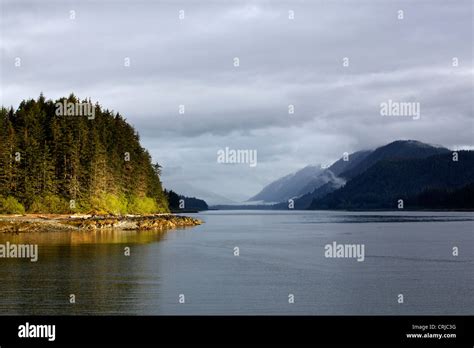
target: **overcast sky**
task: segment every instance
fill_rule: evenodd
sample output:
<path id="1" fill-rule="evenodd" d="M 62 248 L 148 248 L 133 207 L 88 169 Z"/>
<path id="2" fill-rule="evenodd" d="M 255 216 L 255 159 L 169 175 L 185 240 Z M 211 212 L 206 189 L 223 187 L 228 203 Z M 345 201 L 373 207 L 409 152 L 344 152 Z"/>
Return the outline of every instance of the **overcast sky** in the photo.
<path id="1" fill-rule="evenodd" d="M 413 139 L 454 148 L 468 148 L 473 146 L 473 17 L 472 0 L 440 1 L 206 1 L 0 1 L 1 105 L 17 107 L 22 99 L 37 98 L 41 91 L 48 98 L 54 99 L 74 93 L 81 98 L 89 97 L 105 107 L 121 113 L 140 133 L 142 144 L 163 167 L 164 186 L 191 193 L 212 192 L 236 201 L 246 200 L 271 181 L 310 164 L 330 164 L 346 152 L 375 147 L 397 139 Z M 217 150 L 226 148 L 257 150 L 258 166 L 217 164 Z M 389 100 L 420 103 L 421 117 L 417 121 L 410 117 L 383 117 L 380 113 L 380 104 Z M 289 104 L 294 105 L 295 114 L 288 114 Z M 185 114 L 178 113 L 179 105 L 185 105 Z M 349 58 L 349 66 L 343 67 L 343 57 Z M 126 58 L 130 58 L 130 67 L 123 66 Z M 16 58 L 21 58 L 21 66 L 15 67 Z M 233 66 L 237 56 L 241 66 Z M 184 10 L 184 19 L 180 19 L 180 10 Z M 456 56 L 459 66 L 452 66 Z"/>

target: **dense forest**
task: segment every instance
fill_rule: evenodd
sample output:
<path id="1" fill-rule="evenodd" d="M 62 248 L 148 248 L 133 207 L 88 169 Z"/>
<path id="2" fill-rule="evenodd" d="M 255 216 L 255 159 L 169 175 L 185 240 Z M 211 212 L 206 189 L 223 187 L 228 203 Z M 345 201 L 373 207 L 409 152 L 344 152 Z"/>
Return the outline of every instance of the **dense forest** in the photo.
<path id="1" fill-rule="evenodd" d="M 208 210 L 208 206 L 205 201 L 194 197 L 188 197 L 178 194 L 171 190 L 164 190 L 167 197 L 169 205 L 169 208 L 173 211 L 177 212 L 181 211 L 198 210 L 196 211 Z"/>
<path id="2" fill-rule="evenodd" d="M 139 136 L 132 126 L 118 113 L 104 109 L 97 103 L 92 105 L 90 100 L 80 100 L 73 95 L 53 102 L 40 95 L 37 100 L 22 101 L 17 110 L 1 107 L 0 113 L 0 213 L 45 212 L 53 213 L 86 212 L 109 213 L 114 214 L 168 212 L 168 205 L 160 180 L 160 165 L 152 163 L 150 154 L 140 145 Z M 79 115 L 71 108 L 69 113 L 60 106 L 89 105 L 94 114 Z"/>
<path id="3" fill-rule="evenodd" d="M 474 206 L 474 183 L 472 183 L 454 190 L 450 189 L 428 189 L 417 195 L 409 198 L 407 201 L 407 206 L 412 209 L 472 209 Z"/>

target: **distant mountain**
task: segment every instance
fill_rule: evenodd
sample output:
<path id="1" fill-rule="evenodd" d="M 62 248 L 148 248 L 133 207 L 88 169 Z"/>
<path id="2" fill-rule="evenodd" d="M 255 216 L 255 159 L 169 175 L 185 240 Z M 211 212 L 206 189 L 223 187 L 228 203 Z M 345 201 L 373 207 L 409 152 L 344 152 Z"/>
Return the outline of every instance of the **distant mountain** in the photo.
<path id="1" fill-rule="evenodd" d="M 444 153 L 422 158 L 401 158 L 380 160 L 365 171 L 349 180 L 345 186 L 320 198 L 314 200 L 309 209 L 396 209 L 398 200 L 403 198 L 405 208 L 422 208 L 426 206 L 426 198 L 431 194 L 442 198 L 447 203 L 455 197 L 463 197 L 462 187 L 469 187 L 474 181 L 474 151 L 458 151 L 458 161 L 453 161 L 452 154 L 447 149 L 437 148 Z M 432 149 L 416 144 L 413 154 L 418 155 L 432 151 Z M 416 149 L 422 149 L 418 153 Z M 463 205 L 459 201 L 457 205 Z M 404 144 L 399 144 L 405 148 Z"/>
<path id="2" fill-rule="evenodd" d="M 346 159 L 343 157 L 330 166 L 327 170 L 323 171 L 316 179 L 308 183 L 300 192 L 298 198 L 294 199 L 294 209 L 307 209 L 311 204 L 313 200 L 325 196 L 325 195 L 338 189 L 345 184 L 346 180 L 338 176 L 344 171 L 349 170 L 355 167 L 369 155 L 373 151 L 369 150 L 363 150 L 365 151 L 360 151 L 350 154 Z M 288 205 L 287 201 L 282 204 L 275 207 L 277 209 L 285 206 L 285 210 Z"/>
<path id="3" fill-rule="evenodd" d="M 306 194 L 310 193 L 329 182 L 342 182 L 343 185 L 345 182 L 345 180 L 340 180 L 337 177 L 331 170 L 327 169 L 322 171 L 315 177 L 315 178 L 311 180 L 301 188 L 297 194 L 293 196 L 293 198 L 302 196 Z"/>
<path id="4" fill-rule="evenodd" d="M 312 204 L 313 200 L 324 196 L 329 193 L 334 191 L 341 187 L 342 184 L 332 181 L 330 181 L 325 184 L 304 195 L 303 195 L 298 198 L 294 199 L 294 209 L 301 210 L 307 209 Z M 272 209 L 282 209 L 284 210 L 289 209 L 289 202 L 284 202 L 273 205 Z"/>
<path id="5" fill-rule="evenodd" d="M 319 166 L 310 165 L 292 174 L 287 175 L 265 186 L 259 193 L 247 201 L 260 201 L 265 203 L 282 202 L 286 207 L 288 199 L 294 199 L 310 193 L 329 182 L 335 183 L 326 187 L 340 187 L 340 180 L 335 178 L 343 171 L 350 169 L 356 166 L 372 152 L 370 151 L 360 151 L 349 155 L 347 161 L 342 158 L 336 162 L 327 169 L 323 169 Z M 311 199 L 308 204 L 311 203 Z"/>
<path id="6" fill-rule="evenodd" d="M 263 188 L 259 193 L 248 200 L 249 201 L 276 202 L 282 202 L 300 195 L 303 188 L 312 182 L 316 182 L 319 186 L 325 183 L 324 180 L 318 181 L 319 176 L 323 170 L 320 166 L 308 166 L 292 174 L 287 175 L 271 183 Z"/>
<path id="7" fill-rule="evenodd" d="M 337 161 L 328 168 L 329 169 L 322 170 L 313 178 L 308 181 L 298 192 L 294 192 L 292 196 L 282 202 L 274 205 L 272 209 L 288 209 L 288 199 L 293 197 L 294 201 L 294 209 L 307 209 L 315 198 L 319 198 L 339 188 L 345 184 L 346 180 L 337 176 L 343 171 L 354 167 L 357 165 L 371 153 L 371 151 L 366 150 L 364 151 L 360 151 L 350 154 L 346 159 L 342 158 Z"/>
<path id="8" fill-rule="evenodd" d="M 226 204 L 230 205 L 238 203 L 225 197 L 208 190 L 196 188 L 196 187 L 183 181 L 164 180 L 164 186 L 176 192 L 184 193 L 188 196 L 194 197 L 198 197 L 206 202 L 210 206 L 221 204 Z"/>
<path id="9" fill-rule="evenodd" d="M 336 176 L 340 176 L 344 172 L 352 169 L 357 166 L 368 156 L 374 151 L 371 150 L 365 150 L 351 153 L 345 161 L 343 157 L 330 166 L 329 168 Z"/>
<path id="10" fill-rule="evenodd" d="M 355 152 L 338 160 L 327 169 L 314 166 L 308 166 L 297 172 L 279 179 L 266 186 L 260 193 L 253 197 L 248 201 L 274 202 L 279 200 L 281 202 L 273 205 L 271 209 L 288 209 L 288 200 L 293 199 L 294 209 L 379 209 L 393 207 L 395 197 L 415 200 L 417 195 L 424 190 L 429 190 L 434 187 L 443 191 L 432 194 L 454 195 L 451 190 L 456 190 L 459 185 L 469 185 L 469 180 L 460 182 L 458 186 L 448 185 L 442 186 L 443 178 L 439 183 L 432 182 L 435 178 L 419 182 L 415 180 L 410 180 L 417 185 L 409 188 L 402 182 L 404 175 L 409 175 L 421 163 L 427 166 L 426 171 L 431 172 L 430 162 L 424 160 L 439 155 L 445 155 L 446 159 L 450 158 L 452 152 L 445 147 L 429 145 L 415 140 L 398 140 L 372 150 L 366 150 Z M 418 163 L 413 168 L 404 167 L 408 164 Z M 377 189 L 370 191 L 371 184 Z M 420 197 L 416 202 L 421 202 L 424 197 Z M 392 180 L 389 184 L 386 180 Z M 448 201 L 452 198 L 444 198 Z"/>
<path id="11" fill-rule="evenodd" d="M 349 166 L 339 173 L 335 173 L 343 177 L 343 178 L 350 179 L 365 171 L 373 165 L 382 160 L 387 159 L 419 158 L 425 158 L 433 155 L 447 153 L 451 152 L 448 149 L 427 144 L 414 140 L 398 140 L 376 149 L 368 154 L 366 154 L 364 158 L 354 165 Z"/>

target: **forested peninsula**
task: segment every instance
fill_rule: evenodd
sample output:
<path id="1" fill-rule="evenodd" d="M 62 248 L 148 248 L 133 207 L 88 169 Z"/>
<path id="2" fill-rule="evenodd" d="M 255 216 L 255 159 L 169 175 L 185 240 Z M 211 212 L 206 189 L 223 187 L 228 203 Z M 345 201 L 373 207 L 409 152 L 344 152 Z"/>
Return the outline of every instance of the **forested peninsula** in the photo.
<path id="1" fill-rule="evenodd" d="M 149 152 L 140 145 L 140 139 L 137 132 L 120 113 L 105 109 L 98 103 L 92 103 L 90 99 L 81 100 L 74 95 L 54 101 L 48 100 L 41 94 L 36 100 L 32 99 L 22 101 L 16 110 L 1 106 L 0 111 L 0 214 L 82 214 L 90 217 L 107 216 L 123 217 L 129 215 L 151 215 L 164 216 L 170 212 L 168 201 L 160 180 L 161 166 L 157 163 L 153 163 Z M 180 220 L 178 224 L 187 224 Z"/>

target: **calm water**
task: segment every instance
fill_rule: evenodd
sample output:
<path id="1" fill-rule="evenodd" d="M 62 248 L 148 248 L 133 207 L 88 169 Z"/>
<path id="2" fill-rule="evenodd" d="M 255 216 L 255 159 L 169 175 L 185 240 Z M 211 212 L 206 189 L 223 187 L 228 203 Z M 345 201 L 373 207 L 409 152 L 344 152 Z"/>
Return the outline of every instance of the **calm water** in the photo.
<path id="1" fill-rule="evenodd" d="M 0 259 L 0 314 L 316 314 L 474 314 L 474 213 L 398 213 L 296 212 L 218 211 L 194 214 L 205 221 L 205 225 L 166 233 L 113 231 L 105 232 L 77 232 L 59 233 L 47 232 L 18 235 L 0 234 L 0 243 L 39 243 L 39 260 L 35 264 L 25 259 Z M 365 261 L 359 263 L 354 259 L 330 259 L 324 257 L 324 245 L 334 242 L 365 244 Z M 69 294 L 76 294 L 76 304 L 69 304 Z M 404 294 L 404 304 L 397 304 L 397 294 Z M 453 245 L 459 247 L 459 257 L 452 256 Z M 288 294 L 294 294 L 296 303 L 288 304 Z M 127 245 L 131 250 L 131 257 L 124 256 L 124 249 Z M 180 294 L 186 296 L 184 305 L 177 302 Z M 234 247 L 240 248 L 240 256 L 234 256 Z"/>

